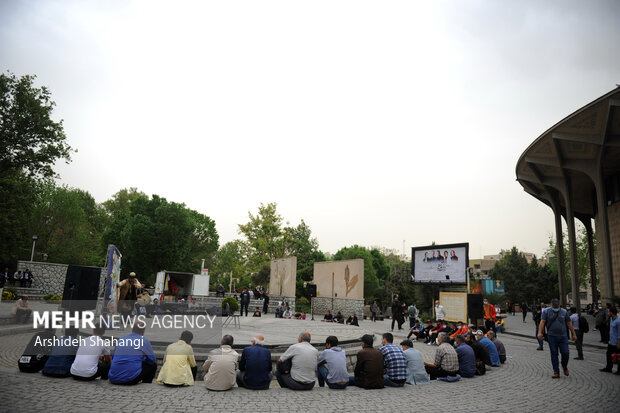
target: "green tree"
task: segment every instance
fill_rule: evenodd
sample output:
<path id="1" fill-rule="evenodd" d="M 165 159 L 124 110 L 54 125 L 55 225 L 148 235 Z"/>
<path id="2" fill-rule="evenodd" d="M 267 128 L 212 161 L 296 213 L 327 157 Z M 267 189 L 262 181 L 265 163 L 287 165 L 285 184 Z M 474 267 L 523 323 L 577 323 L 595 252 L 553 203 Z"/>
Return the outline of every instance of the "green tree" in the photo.
<path id="1" fill-rule="evenodd" d="M 154 195 L 150 199 L 133 188 L 129 190 L 123 190 L 116 194 L 111 201 L 104 203 L 111 220 L 103 238 L 103 245 L 112 244 L 117 246 L 123 255 L 123 273 L 134 271 L 139 274 L 140 279 L 151 285 L 155 275 L 160 270 L 171 270 L 195 272 L 200 268 L 200 259 L 205 258 L 208 264 L 213 262 L 218 245 L 218 237 L 214 222 L 210 218 L 189 209 L 183 204 L 168 201 L 164 198 Z"/>
<path id="2" fill-rule="evenodd" d="M 284 252 L 282 225 L 282 218 L 276 211 L 277 203 L 270 203 L 266 205 L 260 204 L 257 215 L 253 215 L 248 211 L 249 222 L 245 224 L 239 224 L 239 231 L 246 239 L 248 246 L 248 256 L 250 269 L 257 272 L 265 263 L 269 263 L 271 260 L 282 257 Z"/>
<path id="3" fill-rule="evenodd" d="M 581 227 L 576 233 L 577 273 L 579 276 L 579 282 L 581 286 L 585 287 L 589 284 L 590 266 L 587 232 L 585 227 Z M 570 255 L 568 237 L 568 231 L 563 232 L 564 264 L 565 284 L 567 293 L 572 291 L 570 264 Z M 551 271 L 556 274 L 558 273 L 558 266 L 556 241 L 554 236 L 549 236 L 549 245 L 544 255 L 548 258 Z M 596 252 L 596 237 L 593 237 L 594 249 Z"/>
<path id="4" fill-rule="evenodd" d="M 37 250 L 41 254 L 46 253 L 49 261 L 63 263 L 102 266 L 105 258 L 105 249 L 101 248 L 101 238 L 107 218 L 103 209 L 88 192 L 64 186 L 58 187 L 51 181 L 42 182 L 37 195 L 29 228 L 31 233 L 38 235 Z"/>
<path id="5" fill-rule="evenodd" d="M 50 178 L 55 175 L 52 167 L 56 161 L 63 159 L 70 162 L 72 149 L 66 142 L 62 121 L 57 122 L 52 119 L 52 114 L 55 104 L 51 99 L 51 94 L 46 87 L 37 88 L 33 84 L 35 76 L 27 75 L 17 78 L 13 73 L 0 74 L 0 148 L 0 175 L 4 176 L 8 171 L 21 170 L 29 177 Z"/>
<path id="6" fill-rule="evenodd" d="M 234 240 L 221 246 L 215 255 L 213 270 L 211 272 L 211 285 L 214 290 L 221 283 L 228 292 L 228 289 L 231 274 L 241 282 L 246 276 L 247 278 L 245 265 L 247 260 L 247 247 L 245 243 L 240 240 Z"/>

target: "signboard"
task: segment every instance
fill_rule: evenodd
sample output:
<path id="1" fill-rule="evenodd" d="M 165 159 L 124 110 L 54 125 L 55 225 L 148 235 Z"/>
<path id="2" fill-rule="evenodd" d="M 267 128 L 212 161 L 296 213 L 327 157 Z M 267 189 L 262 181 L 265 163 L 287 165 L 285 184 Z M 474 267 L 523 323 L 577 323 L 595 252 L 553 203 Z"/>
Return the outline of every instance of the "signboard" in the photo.
<path id="1" fill-rule="evenodd" d="M 272 296 L 295 297 L 296 289 L 297 260 L 295 256 L 273 260 L 271 262 L 271 266 L 269 290 L 269 294 Z"/>
<path id="2" fill-rule="evenodd" d="M 340 261 L 318 262 L 314 263 L 314 276 L 313 283 L 316 284 L 317 292 L 318 297 L 338 298 L 363 300 L 364 296 L 364 259 L 353 259 Z"/>
<path id="3" fill-rule="evenodd" d="M 440 292 L 440 303 L 446 312 L 446 321 L 459 322 L 457 321 L 467 322 L 467 293 L 445 292 Z"/>
<path id="4" fill-rule="evenodd" d="M 468 243 L 436 245 L 421 247 L 416 247 L 412 248 L 412 281 L 416 283 L 462 284 L 467 284 L 466 274 L 469 263 L 468 253 L 469 247 Z"/>

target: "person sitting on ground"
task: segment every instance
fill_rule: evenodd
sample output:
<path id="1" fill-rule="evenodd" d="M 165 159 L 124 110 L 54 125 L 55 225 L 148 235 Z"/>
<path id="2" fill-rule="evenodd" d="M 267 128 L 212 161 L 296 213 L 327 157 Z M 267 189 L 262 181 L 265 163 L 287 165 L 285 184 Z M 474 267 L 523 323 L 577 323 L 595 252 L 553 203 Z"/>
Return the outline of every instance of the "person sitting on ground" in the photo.
<path id="1" fill-rule="evenodd" d="M 435 357 L 433 363 L 428 362 L 424 362 L 427 373 L 429 373 L 431 381 L 440 377 L 457 376 L 459 369 L 459 363 L 458 356 L 455 350 L 448 342 L 449 338 L 448 334 L 443 332 L 439 334 L 437 339 L 439 346 L 436 351 Z"/>
<path id="2" fill-rule="evenodd" d="M 301 312 L 298 310 L 297 310 L 294 315 L 294 317 L 297 321 L 298 320 L 302 319 L 302 312 Z"/>
<path id="3" fill-rule="evenodd" d="M 255 307 L 255 310 L 253 314 L 253 317 L 261 317 L 261 312 L 259 308 L 260 307 Z"/>
<path id="4" fill-rule="evenodd" d="M 450 337 L 453 339 L 458 335 L 462 335 L 464 336 L 469 330 L 467 326 L 461 321 L 460 320 L 457 324 L 457 328 L 456 331 L 453 332 Z"/>
<path id="5" fill-rule="evenodd" d="M 496 347 L 498 352 L 499 359 L 502 365 L 503 364 L 504 364 L 506 360 L 506 350 L 504 344 L 496 337 L 494 332 L 490 330 L 487 334 L 488 339 L 491 340 Z"/>
<path id="6" fill-rule="evenodd" d="M 251 341 L 252 345 L 244 348 L 239 364 L 239 370 L 236 376 L 236 381 L 238 386 L 254 390 L 265 390 L 269 388 L 272 378 L 271 370 L 272 372 L 271 354 L 269 350 L 264 347 L 264 336 L 260 334 L 256 334 Z"/>
<path id="7" fill-rule="evenodd" d="M 302 320 L 306 320 L 306 316 L 307 316 L 305 312 L 302 312 L 301 318 Z"/>
<path id="8" fill-rule="evenodd" d="M 235 385 L 236 379 L 236 372 L 238 365 L 239 355 L 232 347 L 234 343 L 234 338 L 230 335 L 224 335 L 221 341 L 221 347 L 217 349 L 212 350 L 203 365 L 203 369 L 206 373 L 204 377 L 205 386 L 208 390 L 217 391 L 224 391 L 229 390 Z"/>
<path id="9" fill-rule="evenodd" d="M 275 318 L 282 318 L 282 313 L 280 308 L 276 308 L 275 313 Z"/>
<path id="10" fill-rule="evenodd" d="M 18 367 L 21 372 L 34 373 L 38 372 L 43 369 L 52 352 L 54 339 L 56 338 L 54 328 L 50 328 L 34 334 L 18 361 Z"/>
<path id="11" fill-rule="evenodd" d="M 419 385 L 430 384 L 429 376 L 426 372 L 422 356 L 420 352 L 413 348 L 413 344 L 411 340 L 403 340 L 400 344 L 402 348 L 404 356 L 406 360 L 407 376 L 406 383 L 414 385 Z"/>
<path id="12" fill-rule="evenodd" d="M 333 319 L 332 321 L 335 323 L 344 324 L 344 318 L 341 312 L 339 311 Z"/>
<path id="13" fill-rule="evenodd" d="M 362 348 L 357 354 L 357 359 L 354 371 L 354 376 L 349 376 L 349 385 L 353 385 L 359 387 L 367 389 L 376 389 L 385 387 L 383 378 L 384 372 L 384 361 L 382 352 L 373 347 L 374 335 L 366 334 L 360 338 Z"/>
<path id="14" fill-rule="evenodd" d="M 70 370 L 73 362 L 74 362 L 79 343 L 76 340 L 79 332 L 77 328 L 66 328 L 65 333 L 54 346 L 51 354 L 42 371 L 43 375 L 50 377 L 65 378 L 71 375 Z"/>
<path id="15" fill-rule="evenodd" d="M 429 345 L 436 343 L 438 335 L 438 334 L 442 332 L 445 328 L 444 322 L 438 320 L 435 327 L 434 327 L 430 329 L 426 343 Z"/>
<path id="16" fill-rule="evenodd" d="M 15 317 L 15 322 L 18 324 L 22 323 L 26 324 L 32 314 L 32 310 L 29 308 L 28 301 L 29 298 L 28 295 L 23 295 L 21 299 L 17 300 L 13 306 L 12 313 Z"/>
<path id="17" fill-rule="evenodd" d="M 290 346 L 278 360 L 278 365 L 291 359 L 291 366 L 288 372 L 284 365 L 280 366 L 276 372 L 276 377 L 281 388 L 289 388 L 293 390 L 311 390 L 315 384 L 318 356 L 318 350 L 310 344 L 311 336 L 309 332 L 302 332 L 298 338 L 298 343 Z"/>
<path id="18" fill-rule="evenodd" d="M 330 311 L 331 310 L 327 310 L 326 314 L 325 314 L 323 319 L 322 322 L 332 322 L 333 320 L 333 316 Z"/>
<path id="19" fill-rule="evenodd" d="M 283 314 L 282 313 L 282 318 L 289 319 L 291 319 L 293 316 L 293 314 L 291 310 L 287 307 Z"/>
<path id="20" fill-rule="evenodd" d="M 82 340 L 76 354 L 75 360 L 71 366 L 70 372 L 74 379 L 85 381 L 89 381 L 94 380 L 99 377 L 103 380 L 107 380 L 110 367 L 111 358 L 110 348 L 102 338 L 105 331 L 104 327 L 97 325 L 93 330 L 93 335 Z"/>
<path id="21" fill-rule="evenodd" d="M 476 359 L 476 375 L 484 375 L 486 372 L 486 365 L 491 365 L 490 357 L 488 352 L 486 349 L 481 343 L 477 342 L 474 336 L 471 331 L 465 335 L 465 340 L 466 344 L 470 346 L 474 351 Z"/>
<path id="22" fill-rule="evenodd" d="M 505 322 L 502 317 L 498 317 L 495 323 L 495 327 L 497 332 L 505 333 Z"/>
<path id="23" fill-rule="evenodd" d="M 500 362 L 499 354 L 497 348 L 493 342 L 486 337 L 481 330 L 477 330 L 476 333 L 477 341 L 481 343 L 487 350 L 489 354 L 492 366 L 497 367 L 501 365 L 501 360 Z"/>
<path id="24" fill-rule="evenodd" d="M 155 375 L 157 368 L 157 362 L 150 341 L 144 335 L 146 327 L 145 323 L 135 322 L 131 333 L 124 336 L 119 340 L 115 348 L 110 369 L 108 376 L 110 383 L 121 385 L 134 385 L 140 383 L 151 383 Z"/>
<path id="25" fill-rule="evenodd" d="M 476 359 L 475 354 L 473 348 L 466 344 L 464 336 L 459 334 L 455 338 L 456 347 L 455 351 L 456 351 L 458 357 L 459 367 L 459 373 L 462 377 L 469 378 L 474 377 L 477 371 L 476 364 Z"/>
<path id="26" fill-rule="evenodd" d="M 346 355 L 344 350 L 338 346 L 339 342 L 336 336 L 328 336 L 326 340 L 326 348 L 320 356 L 318 360 L 317 373 L 319 386 L 324 387 L 326 382 L 330 389 L 345 389 L 349 381 L 349 376 L 346 367 Z"/>
<path id="27" fill-rule="evenodd" d="M 163 365 L 157 378 L 156 382 L 170 387 L 193 386 L 197 371 L 197 367 L 191 343 L 193 339 L 193 333 L 187 331 L 183 331 L 178 341 L 169 345 L 167 348 L 164 356 Z"/>
<path id="28" fill-rule="evenodd" d="M 346 324 L 349 325 L 357 326 L 359 327 L 358 319 L 355 313 L 352 313 L 348 318 L 346 321 Z"/>
<path id="29" fill-rule="evenodd" d="M 406 360 L 401 349 L 393 344 L 393 335 L 390 333 L 384 333 L 382 337 L 382 342 L 383 346 L 379 348 L 384 358 L 385 375 L 384 376 L 384 385 L 391 387 L 403 387 L 407 377 Z"/>
<path id="30" fill-rule="evenodd" d="M 424 325 L 419 321 L 421 320 L 416 320 L 413 327 L 411 328 L 407 338 L 408 339 L 413 335 L 415 336 L 414 337 L 413 341 L 424 338 L 425 334 L 425 329 Z"/>

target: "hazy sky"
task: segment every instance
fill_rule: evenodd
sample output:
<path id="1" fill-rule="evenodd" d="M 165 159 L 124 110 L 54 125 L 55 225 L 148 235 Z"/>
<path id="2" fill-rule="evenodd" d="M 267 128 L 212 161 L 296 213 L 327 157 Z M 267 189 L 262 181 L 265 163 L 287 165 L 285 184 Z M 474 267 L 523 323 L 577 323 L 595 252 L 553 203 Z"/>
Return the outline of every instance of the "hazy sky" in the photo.
<path id="1" fill-rule="evenodd" d="M 354 244 L 401 249 L 437 243 L 469 242 L 471 259 L 514 246 L 541 255 L 553 230 L 552 210 L 525 193 L 516 181 L 515 168 L 519 156 L 534 139 L 562 118 L 620 84 L 620 1 L 433 1 L 413 2 L 319 1 L 167 1 L 0 1 L 0 69 L 20 75 L 37 74 L 37 85 L 48 85 L 57 104 L 55 118 L 63 119 L 69 143 L 78 150 L 71 164 L 56 166 L 63 184 L 87 190 L 101 203 L 128 186 L 184 203 L 215 220 L 222 244 L 238 237 L 237 228 L 260 203 L 277 202 L 280 214 L 293 226 L 305 219 L 325 252 Z"/>

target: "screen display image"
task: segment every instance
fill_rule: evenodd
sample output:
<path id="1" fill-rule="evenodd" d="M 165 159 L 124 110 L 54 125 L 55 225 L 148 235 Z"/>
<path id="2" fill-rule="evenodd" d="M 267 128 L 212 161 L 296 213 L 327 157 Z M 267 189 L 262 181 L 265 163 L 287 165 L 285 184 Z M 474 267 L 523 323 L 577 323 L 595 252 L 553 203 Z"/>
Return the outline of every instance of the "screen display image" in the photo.
<path id="1" fill-rule="evenodd" d="M 436 245 L 421 247 L 416 247 L 412 248 L 412 281 L 418 283 L 466 284 L 466 273 L 469 263 L 468 255 L 469 243 L 461 243 L 459 244 Z"/>

